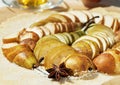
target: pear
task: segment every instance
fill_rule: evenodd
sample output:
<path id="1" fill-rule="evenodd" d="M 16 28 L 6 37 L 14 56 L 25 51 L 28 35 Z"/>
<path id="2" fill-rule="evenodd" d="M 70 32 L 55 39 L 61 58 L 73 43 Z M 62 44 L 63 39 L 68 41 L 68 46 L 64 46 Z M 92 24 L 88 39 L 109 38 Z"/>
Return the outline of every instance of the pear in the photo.
<path id="1" fill-rule="evenodd" d="M 109 41 L 108 36 L 105 35 L 105 33 L 101 33 L 101 32 L 97 34 L 95 34 L 95 36 L 99 36 L 105 40 L 107 45 L 107 48 L 111 47 L 111 43 Z"/>
<path id="2" fill-rule="evenodd" d="M 93 52 L 91 59 L 93 59 L 100 54 L 100 50 L 96 42 L 95 42 L 91 40 L 85 39 L 84 41 L 90 45 L 92 49 L 92 54 Z"/>
<path id="3" fill-rule="evenodd" d="M 24 51 L 17 54 L 13 60 L 13 62 L 20 66 L 25 67 L 25 68 L 30 69 L 35 68 L 39 65 L 33 53 L 31 52 L 33 51 L 28 50 L 24 50 Z"/>
<path id="4" fill-rule="evenodd" d="M 92 40 L 92 41 L 97 43 L 98 46 L 102 53 L 102 47 L 103 49 L 102 44 L 102 42 L 97 38 L 93 36 L 89 35 L 84 35 L 86 36 L 83 36 L 77 39 L 74 43 L 79 42 L 81 40 L 85 39 Z"/>
<path id="5" fill-rule="evenodd" d="M 94 35 L 93 36 L 99 39 L 102 43 L 102 51 L 105 52 L 103 51 L 107 50 L 108 46 L 107 41 L 105 40 L 106 39 L 100 36 Z"/>
<path id="6" fill-rule="evenodd" d="M 34 50 L 34 53 L 37 59 L 38 60 L 39 60 L 45 56 L 48 51 L 57 46 L 60 46 L 65 44 L 61 42 L 54 36 L 49 35 L 51 36 L 46 36 L 40 39 L 37 43 Z"/>
<path id="7" fill-rule="evenodd" d="M 31 31 L 35 33 L 40 37 L 38 38 L 43 38 L 41 37 L 45 36 L 44 32 L 41 28 L 40 30 L 40 27 L 35 27 L 31 28 L 26 28 L 26 31 Z"/>
<path id="8" fill-rule="evenodd" d="M 19 33 L 18 38 L 19 42 L 25 39 L 30 38 L 36 41 L 38 41 L 39 37 L 38 34 L 34 33 L 36 32 L 30 31 L 26 31 L 26 29 L 24 29 Z"/>
<path id="9" fill-rule="evenodd" d="M 2 46 L 3 53 L 7 59 L 11 62 L 17 63 L 16 64 L 26 68 L 28 69 L 32 69 L 34 67 L 38 66 L 38 64 L 37 60 L 34 55 L 32 51 L 28 46 L 24 45 L 17 44 L 13 43 L 12 43 L 8 45 L 7 45 L 3 47 Z M 4 48 L 7 46 L 10 46 L 8 48 Z M 37 66 L 34 66 L 35 65 Z"/>
<path id="10" fill-rule="evenodd" d="M 42 27 L 45 33 L 45 35 L 51 34 L 55 34 L 60 32 L 60 30 L 58 30 L 58 29 L 55 24 L 56 23 L 52 23 L 50 22 L 46 24 L 45 25 L 40 27 L 41 29 Z M 49 31 L 49 33 L 46 33 L 45 29 Z"/>
<path id="11" fill-rule="evenodd" d="M 3 44 L 2 47 L 2 51 L 6 58 L 11 62 L 12 62 L 15 56 L 9 56 L 8 57 L 9 53 L 13 52 L 14 49 L 15 51 L 15 47 L 18 46 L 18 43 L 14 42 L 15 43 L 11 43 Z"/>
<path id="12" fill-rule="evenodd" d="M 62 35 L 64 34 L 56 34 L 53 36 L 55 36 L 62 42 L 66 44 L 70 43 L 69 42 L 68 39 L 64 39 L 67 38 Z"/>
<path id="13" fill-rule="evenodd" d="M 71 32 L 70 35 L 72 36 L 73 40 L 74 41 L 78 39 L 80 37 L 78 33 Z"/>
<path id="14" fill-rule="evenodd" d="M 48 23 L 49 22 L 61 22 L 61 20 L 57 18 L 54 18 L 49 16 L 48 18 L 41 20 L 32 24 L 31 24 L 30 28 L 42 26 Z"/>
<path id="15" fill-rule="evenodd" d="M 44 63 L 45 69 L 47 69 L 52 68 L 53 64 L 57 65 L 58 66 L 62 63 L 64 62 L 67 68 L 69 68 L 73 70 L 73 71 L 75 75 L 78 71 L 78 75 L 77 73 L 78 76 L 80 72 L 83 71 L 89 70 L 89 68 L 95 69 L 94 68 L 94 66 L 91 60 L 86 56 L 79 53 L 69 46 L 65 45 L 61 45 L 63 46 L 59 46 L 54 48 L 49 51 L 45 57 L 45 65 Z"/>
<path id="16" fill-rule="evenodd" d="M 38 40 L 38 43 L 37 41 L 36 45 L 34 49 L 34 51 L 36 58 L 38 56 L 39 50 L 37 49 L 40 49 L 40 45 L 48 41 L 49 40 L 53 39 L 60 40 L 58 38 L 52 35 L 48 35 L 50 36 L 46 36 Z M 39 43 L 40 43 L 40 44 L 39 45 Z"/>
<path id="17" fill-rule="evenodd" d="M 7 43 L 19 42 L 18 41 L 18 33 L 12 33 L 14 34 L 10 34 L 4 37 L 3 38 L 2 40 L 4 44 Z"/>
<path id="18" fill-rule="evenodd" d="M 90 26 L 86 32 L 86 34 L 91 35 L 98 38 L 104 43 L 103 46 L 103 51 L 105 51 L 108 47 L 112 47 L 114 45 L 115 41 L 115 36 L 111 28 L 108 27 L 100 24 L 94 24 Z"/>
<path id="19" fill-rule="evenodd" d="M 77 31 L 68 33 L 67 32 L 55 34 L 53 35 L 55 36 L 62 42 L 66 44 L 70 45 L 76 40 L 83 35 L 85 34 L 80 30 Z"/>
<path id="20" fill-rule="evenodd" d="M 42 57 L 46 56 L 46 55 L 51 49 L 55 47 L 64 45 L 64 43 L 59 42 L 55 40 L 49 40 L 51 41 L 46 41 L 48 42 L 44 43 L 44 46 L 39 47 L 42 49 L 39 49 L 39 51 L 38 58 L 36 59 L 40 60 Z"/>
<path id="21" fill-rule="evenodd" d="M 50 17 L 59 19 L 61 22 L 72 22 L 72 21 L 69 17 L 59 14 L 53 14 L 48 17 Z"/>
<path id="22" fill-rule="evenodd" d="M 90 59 L 91 57 L 93 53 L 92 54 L 92 49 L 90 45 L 87 43 L 83 41 L 85 40 L 81 40 L 81 41 L 74 43 L 72 45 L 73 48 L 80 53 L 81 53 L 89 57 Z"/>
<path id="23" fill-rule="evenodd" d="M 7 59 L 12 62 L 16 55 L 26 49 L 25 48 L 23 45 L 19 45 L 18 43 L 18 45 L 11 47 L 10 47 L 6 49 L 3 48 L 3 52 Z"/>
<path id="24" fill-rule="evenodd" d="M 112 48 L 112 49 L 116 49 L 116 50 L 120 51 L 120 42 L 116 43 Z"/>
<path id="25" fill-rule="evenodd" d="M 69 68 L 73 70 L 74 76 L 79 76 L 82 70 L 83 71 L 87 71 L 92 69 L 93 71 L 95 68 L 92 61 L 86 56 L 78 53 L 73 53 L 64 61 L 67 68 Z"/>
<path id="26" fill-rule="evenodd" d="M 30 38 L 26 38 L 28 39 L 25 39 L 19 42 L 19 44 L 24 45 L 30 46 L 28 47 L 32 50 L 34 50 L 36 43 L 36 41 Z"/>
<path id="27" fill-rule="evenodd" d="M 110 33 L 104 32 L 97 32 L 92 35 L 94 36 L 100 36 L 106 40 L 109 47 L 112 47 L 113 46 L 115 42 L 115 38 L 114 34 L 112 35 L 108 34 Z"/>
<path id="28" fill-rule="evenodd" d="M 103 32 L 108 33 L 108 35 L 112 37 L 113 35 L 114 37 L 114 34 L 112 30 L 112 28 L 110 28 L 101 24 L 93 24 L 86 30 L 86 34 L 91 35 L 92 35 L 97 32 Z"/>
<path id="29" fill-rule="evenodd" d="M 101 24 L 95 24 L 93 25 L 89 28 L 88 29 L 86 32 L 86 34 L 91 35 L 97 34 L 100 33 L 104 34 L 106 37 L 110 37 L 108 39 L 111 41 L 108 41 L 114 43 L 115 42 L 114 37 L 115 39 L 115 36 L 112 30 L 112 28 L 110 28 Z"/>
<path id="30" fill-rule="evenodd" d="M 96 66 L 98 71 L 99 71 L 110 74 L 120 74 L 120 64 L 119 59 L 120 61 L 120 54 L 119 56 L 120 52 L 115 49 L 110 49 L 108 50 L 96 57 L 93 61 L 93 62 Z"/>
<path id="31" fill-rule="evenodd" d="M 117 52 L 116 49 L 111 49 L 106 51 L 108 52 L 106 53 L 110 53 L 113 57 L 115 62 L 113 63 L 115 64 L 114 73 L 119 74 L 120 74 L 120 51 L 118 50 Z"/>
<path id="32" fill-rule="evenodd" d="M 86 23 L 88 21 L 88 17 L 84 12 L 80 11 L 73 10 L 75 11 L 71 11 L 67 12 L 70 13 L 78 18 L 78 20 L 82 23 Z"/>
<path id="33" fill-rule="evenodd" d="M 76 23 L 74 22 L 77 22 L 77 20 L 75 16 L 67 12 L 60 12 L 59 14 L 69 17 L 72 21 L 72 22 Z"/>
<path id="34" fill-rule="evenodd" d="M 48 52 L 45 57 L 45 67 L 46 69 L 51 68 L 53 64 L 58 65 L 64 61 L 61 61 L 65 59 L 70 55 L 72 54 L 70 53 L 76 52 L 74 49 L 69 46 L 68 46 L 64 44 L 65 45 L 55 47 L 53 48 L 49 51 Z"/>
<path id="35" fill-rule="evenodd" d="M 110 27 L 111 29 L 114 24 L 114 20 L 115 21 L 114 17 L 109 15 L 105 15 L 104 18 L 104 25 Z M 109 21 L 109 22 L 108 23 L 108 21 Z"/>
<path id="36" fill-rule="evenodd" d="M 69 43 L 69 45 L 73 43 L 74 41 L 71 35 L 69 34 L 71 33 L 66 33 L 68 32 L 62 34 L 65 36 L 66 36 L 69 42 L 68 45 Z"/>
<path id="37" fill-rule="evenodd" d="M 88 55 L 91 59 L 92 59 L 98 55 L 99 55 L 101 50 L 100 49 L 96 42 L 89 39 L 82 39 L 84 40 L 80 40 L 77 42 L 73 43 L 72 47 L 75 48 L 77 49 L 75 50 L 78 50 L 83 53 L 88 54 L 91 54 L 92 53 L 92 56 Z M 86 50 L 89 49 L 89 51 L 87 53 Z M 86 45 L 83 43 L 88 43 Z M 83 48 L 82 46 L 83 44 Z M 92 52 L 91 51 L 92 48 Z M 75 46 L 75 44 L 76 44 L 76 45 Z M 87 45 L 88 44 L 90 45 Z M 79 46 L 80 46 L 80 47 L 79 48 Z M 87 47 L 84 47 L 85 46 Z M 89 48 L 89 46 L 90 46 L 90 47 Z M 89 52 L 90 52 L 91 53 L 89 53 Z"/>
<path id="38" fill-rule="evenodd" d="M 110 73 L 109 74 L 114 72 L 115 66 L 115 61 L 113 57 L 114 56 L 109 53 L 103 53 L 101 54 L 94 59 L 93 62 L 95 65 L 98 71 L 106 73 Z"/>

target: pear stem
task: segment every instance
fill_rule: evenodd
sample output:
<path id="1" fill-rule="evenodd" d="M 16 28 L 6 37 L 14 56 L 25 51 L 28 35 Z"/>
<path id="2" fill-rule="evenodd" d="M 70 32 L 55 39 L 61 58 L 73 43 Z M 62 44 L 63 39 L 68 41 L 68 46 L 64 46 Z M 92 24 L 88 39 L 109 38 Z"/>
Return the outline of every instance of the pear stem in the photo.
<path id="1" fill-rule="evenodd" d="M 89 27 L 92 23 L 96 23 L 94 21 L 95 18 L 99 18 L 99 16 L 96 16 L 90 19 L 86 22 L 83 24 L 82 32 L 83 30 L 85 32 Z"/>
<path id="2" fill-rule="evenodd" d="M 44 59 L 44 57 L 41 57 L 39 61 L 40 64 Z"/>

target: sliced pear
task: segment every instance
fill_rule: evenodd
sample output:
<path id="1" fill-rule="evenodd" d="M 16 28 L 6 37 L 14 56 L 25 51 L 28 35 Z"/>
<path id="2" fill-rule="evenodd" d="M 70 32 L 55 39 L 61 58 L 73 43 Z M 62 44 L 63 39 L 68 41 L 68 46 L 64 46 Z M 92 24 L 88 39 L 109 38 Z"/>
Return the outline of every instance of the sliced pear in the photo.
<path id="1" fill-rule="evenodd" d="M 30 38 L 26 38 L 28 39 L 24 39 L 24 40 L 19 42 L 19 44 L 23 45 L 27 45 L 31 50 L 34 50 L 36 43 L 36 41 Z"/>
<path id="2" fill-rule="evenodd" d="M 11 48 L 7 49 L 9 50 L 13 50 L 10 52 L 8 52 L 6 56 L 8 60 L 13 61 L 13 60 L 18 53 L 22 52 L 27 48 L 29 48 L 24 45 L 18 45 L 16 46 L 15 46 Z"/>
<path id="3" fill-rule="evenodd" d="M 59 24 L 61 34 L 62 32 L 66 32 L 66 30 L 64 29 L 66 29 L 64 25 L 61 23 L 57 23 L 58 26 Z"/>
<path id="4" fill-rule="evenodd" d="M 92 35 L 97 38 L 101 41 L 103 46 L 101 47 L 103 47 L 103 51 L 105 51 L 106 50 L 108 46 L 107 42 L 103 37 L 95 35 Z"/>
<path id="5" fill-rule="evenodd" d="M 40 37 L 38 38 L 41 38 L 45 35 L 43 31 L 43 30 L 40 29 L 40 27 L 35 27 L 31 28 L 28 28 L 25 30 L 30 31 L 31 31 L 35 33 Z"/>
<path id="6" fill-rule="evenodd" d="M 27 47 L 28 49 L 28 47 L 24 45 L 20 45 L 16 43 L 12 43 L 8 44 L 4 44 L 2 48 L 3 52 L 3 53 L 8 60 L 12 62 L 16 55 L 21 52 L 25 50 Z M 7 46 L 9 47 L 6 47 Z"/>
<path id="7" fill-rule="evenodd" d="M 92 54 L 93 52 L 92 57 L 91 59 L 93 59 L 100 54 L 100 50 L 96 42 L 94 42 L 91 40 L 84 39 L 84 42 L 88 43 L 91 47 L 92 49 Z"/>
<path id="8" fill-rule="evenodd" d="M 49 17 L 53 18 L 57 18 L 58 19 L 62 22 L 72 22 L 70 18 L 69 20 L 69 18 L 59 14 L 53 14 L 49 16 Z"/>
<path id="9" fill-rule="evenodd" d="M 13 43 L 11 43 L 3 44 L 1 48 L 2 48 L 2 51 L 5 56 L 7 56 L 9 52 L 12 52 L 13 51 L 13 47 L 17 46 L 19 44 L 15 42 Z M 12 61 L 11 58 L 10 61 Z M 11 48 L 12 48 L 12 49 L 11 50 Z"/>
<path id="10" fill-rule="evenodd" d="M 111 48 L 114 44 L 115 42 L 115 37 L 113 33 L 110 33 L 105 31 L 103 32 L 96 32 L 92 35 L 96 34 L 100 36 L 103 36 L 103 39 L 104 37 Z"/>
<path id="11" fill-rule="evenodd" d="M 82 12 L 83 12 L 87 15 L 88 19 L 94 18 L 93 17 L 93 16 L 88 10 L 86 11 L 87 10 L 82 10 Z"/>
<path id="12" fill-rule="evenodd" d="M 52 40 L 48 41 L 48 42 L 44 44 L 45 45 L 40 47 L 42 48 L 37 50 L 39 50 L 38 58 L 36 59 L 40 60 L 43 56 L 44 58 L 48 52 L 52 49 L 58 46 L 66 45 L 63 43 L 59 42 L 55 40 Z M 60 50 L 60 49 L 59 48 L 59 50 Z M 44 61 L 43 62 L 44 64 Z"/>
<path id="13" fill-rule="evenodd" d="M 105 25 L 111 28 L 112 27 L 114 22 L 114 18 L 113 17 L 109 15 L 105 15 L 104 18 L 104 25 Z"/>
<path id="14" fill-rule="evenodd" d="M 120 42 L 118 42 L 114 45 L 113 45 L 112 49 L 116 49 L 116 50 L 120 51 Z"/>
<path id="15" fill-rule="evenodd" d="M 68 44 L 68 43 L 64 37 L 65 36 L 63 36 L 60 34 L 54 34 L 55 38 L 56 37 L 62 42 L 66 44 Z"/>
<path id="16" fill-rule="evenodd" d="M 103 33 L 99 33 L 94 35 L 102 37 L 105 41 L 106 39 L 107 46 L 109 47 L 107 47 L 108 49 L 111 45 L 107 36 Z"/>
<path id="17" fill-rule="evenodd" d="M 114 45 L 115 41 L 114 37 L 109 35 L 109 34 L 102 32 L 101 32 L 97 35 L 103 36 L 105 38 L 109 45 L 109 47 L 112 47 Z"/>
<path id="18" fill-rule="evenodd" d="M 17 64 L 26 68 L 31 69 L 33 68 L 33 65 L 37 65 L 37 61 L 33 53 L 30 49 L 30 48 L 24 45 L 20 45 L 17 43 L 10 43 L 8 44 L 4 44 L 2 48 L 3 52 L 3 53 L 7 59 L 11 62 L 13 62 Z"/>
<path id="19" fill-rule="evenodd" d="M 76 20 L 75 16 L 67 12 L 62 12 L 58 14 L 60 14 L 66 16 L 70 18 L 72 22 L 76 22 Z"/>
<path id="20" fill-rule="evenodd" d="M 90 44 L 89 44 L 83 40 L 78 41 L 80 42 L 74 42 L 72 45 L 73 48 L 80 53 L 81 53 L 89 57 L 89 58 L 93 58 L 92 57 L 93 52 L 91 47 Z"/>
<path id="21" fill-rule="evenodd" d="M 80 37 L 86 34 L 84 33 L 86 32 L 80 31 L 82 30 L 78 30 L 74 32 L 77 33 Z"/>
<path id="22" fill-rule="evenodd" d="M 118 25 L 120 29 L 120 19 L 118 19 L 118 21 L 119 25 Z"/>
<path id="23" fill-rule="evenodd" d="M 68 32 L 73 32 L 72 24 L 70 23 L 66 23 L 68 28 Z"/>
<path id="24" fill-rule="evenodd" d="M 74 41 L 70 34 L 71 33 L 63 33 L 68 39 L 69 40 L 69 44 L 72 44 Z"/>
<path id="25" fill-rule="evenodd" d="M 53 61 L 52 57 L 57 56 L 61 48 L 60 47 L 62 46 L 58 46 L 56 47 L 52 48 L 54 49 L 49 50 L 49 52 L 45 55 L 44 60 L 44 65 L 46 69 L 48 69 L 52 67 L 53 62 L 51 61 Z M 62 47 L 65 46 L 64 44 Z M 58 62 L 60 62 L 59 60 Z M 59 57 L 59 56 L 58 55 L 58 57 Z M 49 62 L 48 63 L 48 61 L 49 61 Z M 57 62 L 57 64 L 58 64 L 58 63 Z"/>
<path id="26" fill-rule="evenodd" d="M 54 17 L 49 17 L 47 18 L 34 23 L 30 26 L 30 28 L 42 26 L 50 22 L 52 23 L 55 22 L 62 22 L 61 19 Z"/>
<path id="27" fill-rule="evenodd" d="M 48 35 L 50 36 L 46 36 L 38 40 L 38 43 L 37 41 L 36 45 L 34 49 L 35 56 L 38 57 L 39 53 L 39 49 L 41 49 L 41 45 L 42 47 L 44 43 L 50 40 L 56 39 L 57 40 L 60 42 L 58 38 L 52 35 Z M 37 57 L 37 59 L 38 59 L 38 58 Z"/>
<path id="28" fill-rule="evenodd" d="M 62 24 L 64 27 L 65 32 L 69 32 L 69 29 L 67 23 L 62 23 Z"/>
<path id="29" fill-rule="evenodd" d="M 39 60 L 43 57 L 45 57 L 46 53 L 51 49 L 57 46 L 63 45 L 65 44 L 56 39 L 51 39 L 53 38 L 49 39 L 45 39 L 41 42 L 42 41 L 38 41 L 38 44 L 37 42 L 36 46 L 34 50 L 34 53 L 37 59 L 38 60 Z"/>
<path id="30" fill-rule="evenodd" d="M 118 19 L 115 18 L 114 23 L 112 29 L 113 27 L 113 31 L 114 33 L 118 31 L 119 29 L 119 23 Z"/>
<path id="31" fill-rule="evenodd" d="M 86 36 L 83 36 L 77 39 L 74 43 L 81 41 L 79 40 L 84 40 L 85 39 L 90 40 L 97 43 L 98 46 L 102 53 L 103 48 L 102 50 L 103 46 L 102 48 L 102 42 L 97 38 L 93 36 L 88 35 L 84 35 Z"/>
<path id="32" fill-rule="evenodd" d="M 80 37 L 78 33 L 72 32 L 70 34 L 72 37 L 74 41 L 78 39 Z"/>
<path id="33" fill-rule="evenodd" d="M 55 27 L 57 31 L 57 33 L 61 33 L 62 32 L 60 27 L 61 26 L 57 24 L 59 23 L 54 23 Z"/>
<path id="34" fill-rule="evenodd" d="M 71 32 L 73 32 L 79 29 L 78 28 L 78 26 L 80 30 L 81 23 L 79 27 L 79 24 L 75 23 L 69 23 L 71 30 Z"/>
<path id="35" fill-rule="evenodd" d="M 65 35 L 64 33 L 60 33 L 64 38 L 66 41 L 67 45 L 70 45 L 71 44 L 69 38 L 70 36 Z"/>
<path id="36" fill-rule="evenodd" d="M 62 62 L 61 60 L 67 57 L 73 53 L 74 52 L 76 51 L 72 48 L 66 45 L 61 45 L 63 46 L 58 46 L 50 50 L 45 57 L 45 68 L 47 69 L 51 68 L 53 64 L 58 65 Z"/>
<path id="37" fill-rule="evenodd" d="M 49 29 L 44 26 L 40 26 L 40 29 L 43 30 L 43 31 L 45 35 L 46 37 L 46 35 L 50 35 L 51 33 Z"/>
<path id="38" fill-rule="evenodd" d="M 24 31 L 26 32 L 19 33 L 18 38 L 19 42 L 24 40 L 25 39 L 31 38 L 32 39 L 36 41 L 40 40 L 39 39 L 39 37 L 35 32 L 29 31 Z"/>
<path id="39" fill-rule="evenodd" d="M 65 62 L 66 67 L 72 69 L 73 71 L 74 76 L 79 76 L 80 75 L 82 71 L 88 71 L 89 69 L 90 68 L 94 70 L 95 69 L 93 64 L 91 60 L 86 56 L 78 53 L 74 53 L 70 55 L 68 59 L 67 57 L 67 60 Z"/>
<path id="40" fill-rule="evenodd" d="M 71 25 L 73 24 L 69 23 L 62 23 L 62 24 L 64 28 L 65 32 L 72 32 L 73 30 L 72 26 Z"/>
<path id="41" fill-rule="evenodd" d="M 75 11 L 77 10 L 73 11 L 69 11 L 69 12 L 78 18 L 81 23 L 84 23 L 88 21 L 88 17 L 87 16 L 84 12 L 80 11 Z"/>
<path id="42" fill-rule="evenodd" d="M 103 31 L 105 32 L 96 32 L 92 35 L 97 34 L 101 35 L 105 38 L 106 38 L 106 39 L 110 45 L 110 47 L 113 46 L 114 42 L 115 44 L 115 36 L 111 31 L 111 33 L 107 31 Z M 104 35 L 105 36 L 103 36 L 103 35 Z"/>
<path id="43" fill-rule="evenodd" d="M 100 24 L 93 24 L 92 27 L 91 25 L 89 29 L 88 27 L 88 31 L 87 29 L 86 34 L 92 35 L 97 32 L 104 32 L 108 34 L 106 35 L 108 35 L 113 38 L 114 38 L 114 34 L 112 30 L 112 28 L 110 28 L 104 25 Z"/>
<path id="44" fill-rule="evenodd" d="M 24 49 L 24 51 L 17 54 L 13 60 L 13 62 L 20 66 L 24 67 L 28 69 L 32 69 L 36 64 L 37 67 L 38 63 L 33 53 L 32 52 L 32 51 L 26 49 L 25 51 Z"/>
<path id="45" fill-rule="evenodd" d="M 10 34 L 2 38 L 2 40 L 4 44 L 7 43 L 18 42 L 18 33 L 12 33 L 14 34 Z"/>
<path id="46" fill-rule="evenodd" d="M 49 33 L 54 34 L 58 32 L 58 30 L 56 28 L 54 23 L 48 23 L 44 26 L 51 32 Z"/>

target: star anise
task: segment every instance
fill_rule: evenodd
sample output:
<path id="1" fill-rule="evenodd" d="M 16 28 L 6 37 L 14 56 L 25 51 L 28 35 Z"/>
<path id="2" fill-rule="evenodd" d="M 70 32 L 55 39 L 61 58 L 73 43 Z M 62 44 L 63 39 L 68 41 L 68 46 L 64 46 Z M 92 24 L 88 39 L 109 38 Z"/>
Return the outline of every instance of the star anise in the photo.
<path id="1" fill-rule="evenodd" d="M 63 63 L 62 63 L 58 66 L 54 64 L 53 63 L 53 68 L 52 68 L 45 70 L 49 73 L 48 78 L 52 78 L 58 81 L 63 77 L 67 77 L 73 75 L 73 71 L 69 68 L 66 68 L 64 61 Z"/>

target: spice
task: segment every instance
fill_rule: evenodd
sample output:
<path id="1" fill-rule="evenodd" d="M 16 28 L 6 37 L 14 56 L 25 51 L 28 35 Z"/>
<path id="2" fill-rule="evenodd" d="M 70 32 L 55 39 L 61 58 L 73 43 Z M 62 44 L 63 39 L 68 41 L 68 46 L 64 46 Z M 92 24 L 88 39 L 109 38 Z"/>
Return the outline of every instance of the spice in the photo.
<path id="1" fill-rule="evenodd" d="M 64 62 L 62 63 L 58 66 L 54 64 L 53 63 L 53 68 L 52 68 L 45 70 L 49 73 L 48 78 L 52 78 L 58 81 L 63 77 L 67 77 L 73 75 L 73 71 L 71 69 L 67 68 L 66 67 Z"/>

